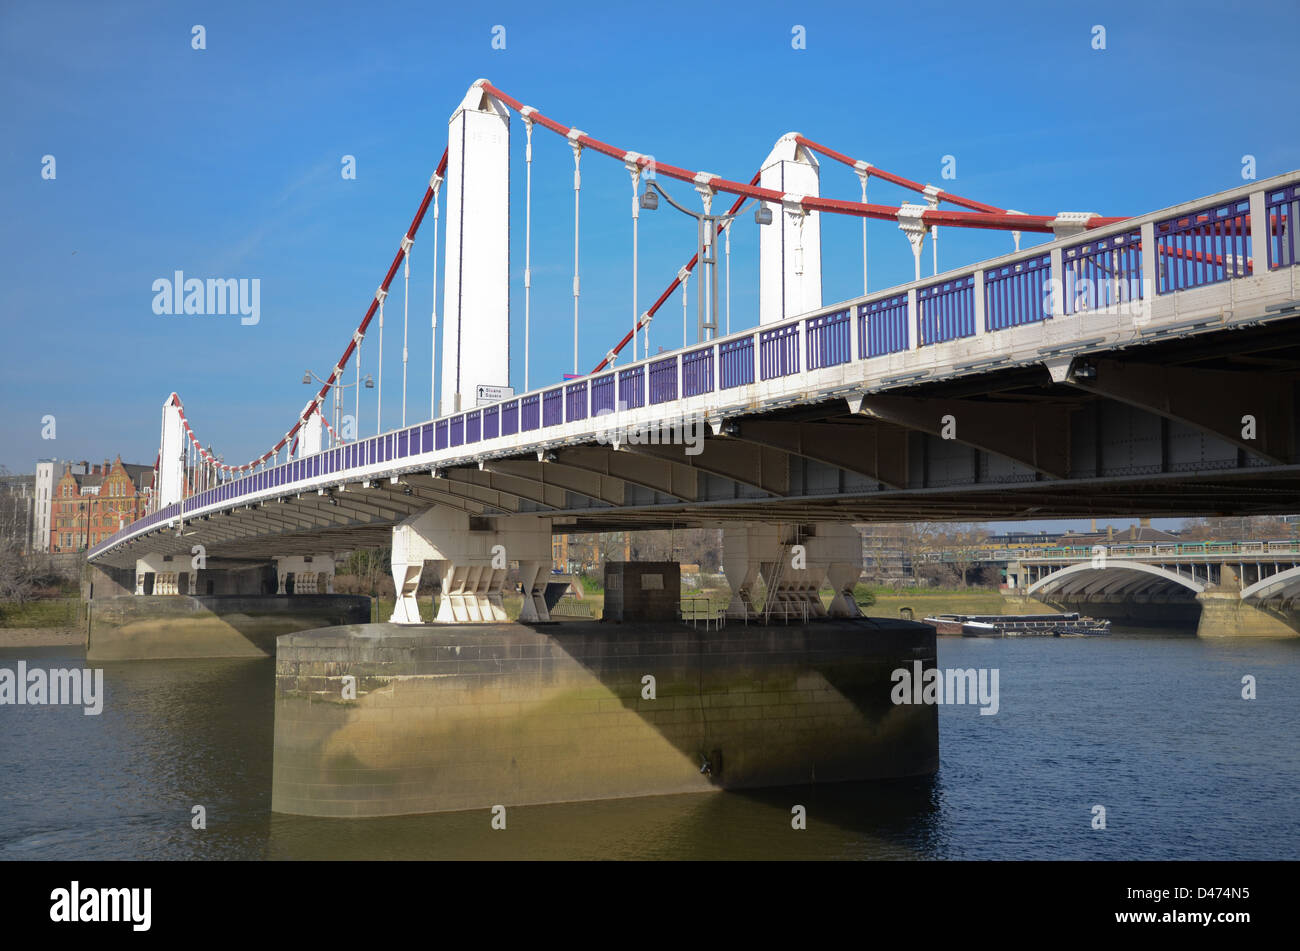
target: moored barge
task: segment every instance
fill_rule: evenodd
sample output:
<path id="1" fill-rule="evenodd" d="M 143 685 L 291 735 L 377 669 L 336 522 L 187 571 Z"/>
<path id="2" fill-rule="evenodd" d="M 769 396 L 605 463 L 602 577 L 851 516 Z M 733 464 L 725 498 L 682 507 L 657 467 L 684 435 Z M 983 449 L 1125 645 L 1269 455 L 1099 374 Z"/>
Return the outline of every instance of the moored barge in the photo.
<path id="1" fill-rule="evenodd" d="M 933 625 L 939 635 L 959 635 L 967 637 L 1073 636 L 1095 636 L 1109 634 L 1110 622 L 1074 613 L 1031 615 L 980 615 L 944 614 L 924 618 L 925 622 Z"/>

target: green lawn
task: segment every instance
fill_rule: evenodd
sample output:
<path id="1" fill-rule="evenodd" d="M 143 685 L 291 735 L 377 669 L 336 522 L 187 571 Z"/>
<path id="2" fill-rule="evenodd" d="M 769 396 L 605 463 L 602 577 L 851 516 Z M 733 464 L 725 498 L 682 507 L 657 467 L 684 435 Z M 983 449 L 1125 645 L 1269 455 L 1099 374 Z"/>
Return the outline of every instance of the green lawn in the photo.
<path id="1" fill-rule="evenodd" d="M 20 605 L 9 603 L 0 603 L 0 628 L 43 628 L 48 629 L 76 627 L 78 622 L 78 601 L 74 599 L 50 599 L 30 601 Z"/>

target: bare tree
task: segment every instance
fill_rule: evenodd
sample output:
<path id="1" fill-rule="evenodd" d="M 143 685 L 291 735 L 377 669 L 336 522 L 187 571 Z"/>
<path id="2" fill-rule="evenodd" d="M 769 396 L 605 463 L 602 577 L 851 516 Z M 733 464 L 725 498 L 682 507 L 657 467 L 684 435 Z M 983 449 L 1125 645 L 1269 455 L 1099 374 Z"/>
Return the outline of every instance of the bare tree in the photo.
<path id="1" fill-rule="evenodd" d="M 978 546 L 987 539 L 989 533 L 985 526 L 971 523 L 959 523 L 950 527 L 943 537 L 943 546 L 952 556 L 950 564 L 959 578 L 963 588 L 968 586 L 970 569 L 977 564 Z"/>
<path id="2" fill-rule="evenodd" d="M 9 602 L 21 605 L 34 595 L 37 579 L 23 550 L 21 540 L 7 535 L 0 538 L 0 602 Z"/>

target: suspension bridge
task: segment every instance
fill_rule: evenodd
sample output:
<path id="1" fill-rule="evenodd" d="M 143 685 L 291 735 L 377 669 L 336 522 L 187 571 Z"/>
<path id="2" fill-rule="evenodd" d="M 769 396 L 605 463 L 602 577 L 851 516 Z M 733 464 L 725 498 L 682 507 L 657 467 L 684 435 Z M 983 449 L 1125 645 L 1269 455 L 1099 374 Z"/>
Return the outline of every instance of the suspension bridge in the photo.
<path id="1" fill-rule="evenodd" d="M 170 579 L 160 590 L 196 591 L 206 569 L 168 570 L 201 549 L 212 562 L 275 560 L 282 578 L 349 548 L 392 545 L 398 623 L 420 622 L 414 595 L 426 560 L 440 563 L 444 595 L 439 621 L 500 621 L 506 559 L 519 566 L 525 598 L 521 620 L 544 620 L 551 533 L 722 525 L 734 617 L 752 613 L 751 588 L 798 543 L 807 549 L 807 567 L 781 571 L 776 594 L 826 614 L 815 592 L 826 577 L 837 590 L 832 615 L 856 615 L 850 592 L 862 564 L 854 520 L 934 520 L 1289 512 L 1297 508 L 1295 378 L 1300 366 L 1296 217 L 1300 212 L 1300 171 L 1126 217 L 1072 212 L 1033 215 L 990 205 L 902 177 L 794 132 L 780 137 L 755 176 L 735 180 L 665 162 L 597 139 L 479 80 L 448 122 L 448 142 L 391 263 L 321 388 L 265 452 L 243 464 L 231 464 L 201 441 L 175 392 L 164 402 L 153 510 L 89 551 L 91 564 L 147 576 Z M 426 415 L 407 403 L 409 310 L 403 304 L 402 427 L 363 438 L 344 438 L 342 387 L 350 370 L 360 415 L 362 344 L 383 333 L 386 300 L 400 269 L 409 293 L 412 245 L 432 216 L 435 303 L 431 365 L 442 369 Z M 562 383 L 531 387 L 533 134 L 552 134 L 573 156 L 573 374 Z M 624 164 L 630 180 L 630 288 L 625 332 L 589 372 L 580 373 L 582 159 Z M 697 250 L 648 306 L 638 271 L 638 220 L 662 197 L 697 217 Z M 524 125 L 524 391 L 509 387 L 512 120 Z M 824 214 L 861 218 L 863 295 L 829 304 L 821 296 L 821 221 Z M 868 290 L 867 221 L 895 224 L 914 255 L 914 280 L 891 288 Z M 731 314 L 730 233 L 752 210 L 758 233 L 758 313 Z M 939 273 L 937 238 L 946 227 L 1009 232 L 1011 252 Z M 919 199 L 892 206 L 867 202 L 873 178 L 913 192 Z M 664 352 L 668 305 L 681 292 L 682 346 Z M 856 197 L 823 197 L 823 166 L 841 168 Z M 697 194 L 702 211 L 687 210 L 662 183 L 679 183 Z M 691 278 L 696 281 L 694 335 L 688 323 Z M 1024 233 L 1049 236 L 1036 247 L 1020 249 Z M 382 420 L 383 363 L 376 400 Z"/>

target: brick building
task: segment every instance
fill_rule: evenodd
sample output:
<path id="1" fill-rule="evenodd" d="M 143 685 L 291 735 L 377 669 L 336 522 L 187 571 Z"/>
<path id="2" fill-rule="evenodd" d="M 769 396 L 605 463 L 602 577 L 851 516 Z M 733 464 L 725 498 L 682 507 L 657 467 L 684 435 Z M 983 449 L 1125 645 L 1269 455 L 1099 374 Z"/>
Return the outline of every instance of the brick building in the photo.
<path id="1" fill-rule="evenodd" d="M 114 462 L 88 466 L 85 473 L 75 472 L 73 466 L 65 465 L 63 474 L 56 484 L 51 502 L 49 551 L 53 553 L 77 552 L 98 544 L 125 525 L 146 514 L 153 489 L 154 470 L 151 466 L 124 464 L 119 455 Z"/>

